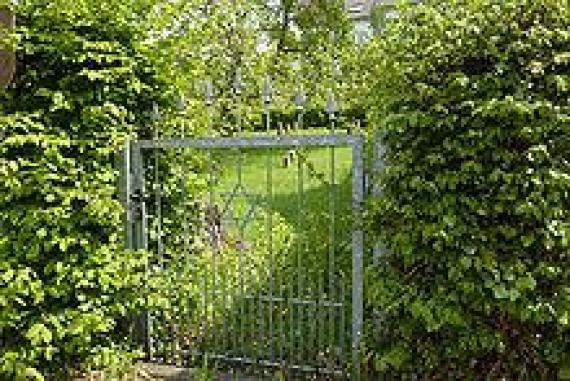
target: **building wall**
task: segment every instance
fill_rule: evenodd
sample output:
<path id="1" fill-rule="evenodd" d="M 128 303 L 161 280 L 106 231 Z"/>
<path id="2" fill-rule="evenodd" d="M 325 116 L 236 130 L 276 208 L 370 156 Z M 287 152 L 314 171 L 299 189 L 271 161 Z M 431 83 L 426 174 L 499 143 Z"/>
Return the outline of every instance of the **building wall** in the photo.
<path id="1" fill-rule="evenodd" d="M 371 15 L 372 6 L 381 4 L 386 5 L 395 5 L 397 0 L 345 0 L 345 5 L 352 19 L 369 19 Z"/>

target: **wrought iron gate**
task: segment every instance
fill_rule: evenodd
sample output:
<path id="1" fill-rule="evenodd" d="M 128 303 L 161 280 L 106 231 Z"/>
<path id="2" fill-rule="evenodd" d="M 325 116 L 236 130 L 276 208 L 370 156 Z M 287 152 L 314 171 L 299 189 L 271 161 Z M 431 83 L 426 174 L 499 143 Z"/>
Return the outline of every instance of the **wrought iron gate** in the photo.
<path id="1" fill-rule="evenodd" d="M 144 339 L 150 361 L 176 365 L 199 366 L 206 362 L 230 369 L 242 368 L 257 373 L 280 371 L 288 378 L 319 375 L 329 379 L 359 378 L 359 356 L 363 317 L 363 251 L 362 206 L 364 194 L 363 141 L 359 136 L 331 134 L 304 136 L 252 136 L 240 138 L 187 138 L 130 142 L 126 153 L 127 243 L 131 249 L 144 249 L 152 253 L 147 275 L 149 289 L 158 281 L 156 304 L 144 317 Z M 172 153 L 185 152 L 188 160 L 177 173 L 165 173 L 160 161 Z M 170 300 L 161 308 L 160 300 Z M 200 183 L 201 176 L 207 176 L 207 181 Z"/>

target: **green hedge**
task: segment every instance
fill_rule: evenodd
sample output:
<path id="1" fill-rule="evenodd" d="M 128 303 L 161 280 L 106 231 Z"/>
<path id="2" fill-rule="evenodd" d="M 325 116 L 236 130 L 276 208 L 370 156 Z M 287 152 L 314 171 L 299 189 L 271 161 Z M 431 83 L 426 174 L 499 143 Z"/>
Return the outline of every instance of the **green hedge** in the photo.
<path id="1" fill-rule="evenodd" d="M 372 118 L 386 147 L 385 166 L 381 180 L 383 193 L 374 204 L 374 225 L 386 248 L 379 265 L 368 270 L 367 307 L 376 314 L 369 327 L 368 344 L 372 350 L 371 362 L 379 373 L 398 375 L 413 373 L 430 379 L 468 378 L 505 379 L 554 379 L 569 351 L 570 335 L 570 131 L 569 108 L 570 46 L 570 8 L 564 0 L 481 0 L 436 2 L 400 9 L 400 19 L 389 23 L 376 52 L 377 79 L 371 90 Z"/>
<path id="2" fill-rule="evenodd" d="M 160 102 L 167 89 L 157 78 L 155 65 L 137 47 L 143 35 L 140 13 L 144 10 L 144 2 L 128 1 L 75 2 L 38 0 L 22 2 L 16 9 L 19 21 L 17 58 L 18 63 L 16 80 L 0 96 L 0 264 L 0 378 L 7 379 L 54 374 L 61 380 L 63 370 L 88 363 L 99 366 L 114 360 L 120 350 L 118 343 L 128 345 L 118 324 L 144 302 L 141 287 L 145 258 L 143 254 L 124 251 L 122 224 L 123 210 L 117 195 L 118 172 L 114 165 L 116 152 L 122 147 L 128 134 L 150 135 L 142 126 L 149 124 L 147 113 L 153 102 Z"/>

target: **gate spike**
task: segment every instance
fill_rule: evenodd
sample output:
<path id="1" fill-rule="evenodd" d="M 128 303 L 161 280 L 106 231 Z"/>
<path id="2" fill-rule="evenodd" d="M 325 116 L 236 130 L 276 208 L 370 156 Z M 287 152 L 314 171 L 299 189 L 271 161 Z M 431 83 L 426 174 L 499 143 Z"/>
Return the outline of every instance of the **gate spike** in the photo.
<path id="1" fill-rule="evenodd" d="M 338 58 L 334 58 L 332 66 L 332 71 L 334 76 L 340 76 L 341 74 L 341 66 L 339 61 Z"/>
<path id="2" fill-rule="evenodd" d="M 212 83 L 209 79 L 205 84 L 205 100 L 207 105 L 210 106 L 212 105 L 213 101 L 214 91 Z"/>
<path id="3" fill-rule="evenodd" d="M 329 39 L 332 44 L 334 44 L 336 41 L 336 31 L 334 30 L 330 30 L 329 33 Z"/>
<path id="4" fill-rule="evenodd" d="M 176 105 L 177 111 L 181 112 L 185 110 L 186 106 L 186 102 L 185 98 L 183 94 L 179 94 L 179 95 L 176 100 Z"/>
<path id="5" fill-rule="evenodd" d="M 306 97 L 302 90 L 301 89 L 297 89 L 295 96 L 295 103 L 297 107 L 298 110 L 302 110 L 304 108 L 306 101 Z"/>
<path id="6" fill-rule="evenodd" d="M 152 106 L 151 116 L 151 120 L 154 122 L 156 122 L 158 121 L 160 117 L 160 113 L 158 104 L 155 101 Z"/>
<path id="7" fill-rule="evenodd" d="M 272 92 L 270 80 L 269 76 L 266 76 L 264 80 L 263 86 L 262 97 L 264 104 L 268 105 L 271 101 Z"/>
<path id="8" fill-rule="evenodd" d="M 326 111 L 329 115 L 329 117 L 334 118 L 334 114 L 339 111 L 338 110 L 338 106 L 334 96 L 334 93 L 330 90 L 329 90 L 327 102 L 326 107 Z"/>
<path id="9" fill-rule="evenodd" d="M 241 72 L 239 68 L 236 71 L 233 86 L 233 88 L 236 95 L 241 95 L 243 87 L 243 84 L 241 76 Z"/>

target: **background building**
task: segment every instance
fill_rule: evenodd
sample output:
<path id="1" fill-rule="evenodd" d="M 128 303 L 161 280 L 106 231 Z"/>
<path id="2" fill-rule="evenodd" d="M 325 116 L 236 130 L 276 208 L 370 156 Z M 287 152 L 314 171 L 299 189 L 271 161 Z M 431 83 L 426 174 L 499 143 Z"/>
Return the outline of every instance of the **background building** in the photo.
<path id="1" fill-rule="evenodd" d="M 397 0 L 345 0 L 345 6 L 350 18 L 355 22 L 356 38 L 357 42 L 361 42 L 367 40 L 375 32 L 381 31 L 385 20 L 398 16 L 394 9 Z M 414 2 L 416 0 L 410 0 Z"/>

